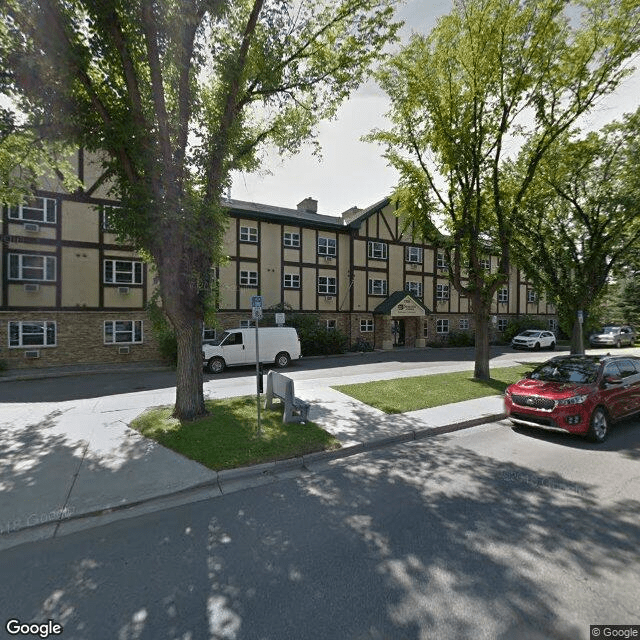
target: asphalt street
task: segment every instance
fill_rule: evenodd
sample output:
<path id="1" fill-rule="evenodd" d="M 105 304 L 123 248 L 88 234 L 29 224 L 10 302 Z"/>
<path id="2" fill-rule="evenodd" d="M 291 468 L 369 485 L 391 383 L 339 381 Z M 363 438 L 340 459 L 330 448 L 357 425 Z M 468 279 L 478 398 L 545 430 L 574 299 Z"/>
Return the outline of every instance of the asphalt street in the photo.
<path id="1" fill-rule="evenodd" d="M 63 626 L 62 639 L 239 640 L 465 640 L 588 640 L 590 624 L 640 624 L 637 588 L 640 577 L 638 508 L 640 504 L 640 421 L 619 424 L 603 448 L 571 436 L 510 428 L 506 423 L 497 423 L 336 461 L 279 482 L 12 549 L 0 553 L 0 618 L 29 622 L 53 621 Z"/>

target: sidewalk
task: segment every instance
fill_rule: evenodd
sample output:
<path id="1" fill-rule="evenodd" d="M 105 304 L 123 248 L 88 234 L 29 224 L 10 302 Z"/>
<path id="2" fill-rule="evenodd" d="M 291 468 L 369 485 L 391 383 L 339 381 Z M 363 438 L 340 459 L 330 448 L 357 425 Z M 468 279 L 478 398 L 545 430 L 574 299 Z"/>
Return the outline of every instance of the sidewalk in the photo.
<path id="1" fill-rule="evenodd" d="M 161 389 L 62 402 L 6 403 L 0 405 L 0 438 L 4 445 L 4 454 L 0 460 L 0 551 L 25 542 L 58 536 L 118 519 L 216 496 L 321 468 L 332 460 L 352 455 L 366 450 L 493 421 L 503 416 L 501 395 L 397 415 L 388 415 L 292 371 L 297 396 L 311 403 L 309 418 L 337 437 L 344 447 L 336 452 L 322 452 L 294 459 L 220 472 L 210 470 L 145 438 L 127 426 L 133 418 L 149 407 L 174 403 L 175 388 Z M 230 380 L 210 380 L 204 384 L 207 397 L 226 397 L 255 393 L 255 379 L 249 377 Z"/>

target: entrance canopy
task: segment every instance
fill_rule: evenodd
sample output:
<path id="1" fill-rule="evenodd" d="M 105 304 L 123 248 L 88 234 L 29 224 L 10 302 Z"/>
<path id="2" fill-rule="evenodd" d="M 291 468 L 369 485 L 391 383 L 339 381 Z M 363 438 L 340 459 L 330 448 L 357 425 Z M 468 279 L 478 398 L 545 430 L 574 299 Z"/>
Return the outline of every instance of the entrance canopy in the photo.
<path id="1" fill-rule="evenodd" d="M 383 315 L 400 318 L 405 317 L 415 317 L 424 316 L 431 313 L 419 299 L 406 291 L 396 291 L 374 309 L 373 313 Z"/>

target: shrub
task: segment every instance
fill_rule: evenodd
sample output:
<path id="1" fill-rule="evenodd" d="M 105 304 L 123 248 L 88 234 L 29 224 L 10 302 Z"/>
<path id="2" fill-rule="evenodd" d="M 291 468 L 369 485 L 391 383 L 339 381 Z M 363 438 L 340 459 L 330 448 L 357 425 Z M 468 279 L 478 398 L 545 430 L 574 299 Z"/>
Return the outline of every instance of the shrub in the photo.
<path id="1" fill-rule="evenodd" d="M 475 335 L 468 332 L 451 332 L 448 337 L 448 345 L 455 347 L 464 347 L 473 346 L 475 343 Z"/>
<path id="2" fill-rule="evenodd" d="M 0 372 L 6 371 L 8 368 L 8 363 L 6 360 L 2 359 L 0 359 Z"/>
<path id="3" fill-rule="evenodd" d="M 347 350 L 348 342 L 347 336 L 340 331 L 328 329 L 319 324 L 317 316 L 310 314 L 292 314 L 287 319 L 287 325 L 296 328 L 300 339 L 302 352 L 303 356 L 324 355 L 330 355 L 343 353 Z"/>

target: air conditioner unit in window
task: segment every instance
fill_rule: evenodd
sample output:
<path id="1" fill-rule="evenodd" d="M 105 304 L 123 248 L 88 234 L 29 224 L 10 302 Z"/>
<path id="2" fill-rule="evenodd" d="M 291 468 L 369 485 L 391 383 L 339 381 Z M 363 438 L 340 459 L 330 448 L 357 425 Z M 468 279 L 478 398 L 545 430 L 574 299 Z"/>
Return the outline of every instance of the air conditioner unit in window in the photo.
<path id="1" fill-rule="evenodd" d="M 129 287 L 119 287 L 118 289 L 118 293 L 121 294 L 129 294 L 130 290 Z"/>
<path id="2" fill-rule="evenodd" d="M 324 258 L 326 262 L 331 262 L 333 260 L 333 256 L 329 255 L 326 255 Z"/>
<path id="3" fill-rule="evenodd" d="M 118 349 L 118 353 L 121 354 L 129 354 L 130 352 L 130 347 L 128 346 L 120 346 Z"/>
<path id="4" fill-rule="evenodd" d="M 39 291 L 39 284 L 31 283 L 28 283 L 24 284 L 24 290 L 27 292 L 35 292 Z"/>
<path id="5" fill-rule="evenodd" d="M 332 301 L 334 298 L 334 296 L 332 295 L 326 295 L 325 298 L 326 301 Z"/>
<path id="6" fill-rule="evenodd" d="M 39 350 L 28 350 L 30 351 L 25 351 L 25 358 L 30 359 L 36 359 L 40 357 L 40 353 Z"/>
<path id="7" fill-rule="evenodd" d="M 38 232 L 40 229 L 39 225 L 35 223 L 24 223 L 24 227 L 25 231 L 34 232 Z"/>

